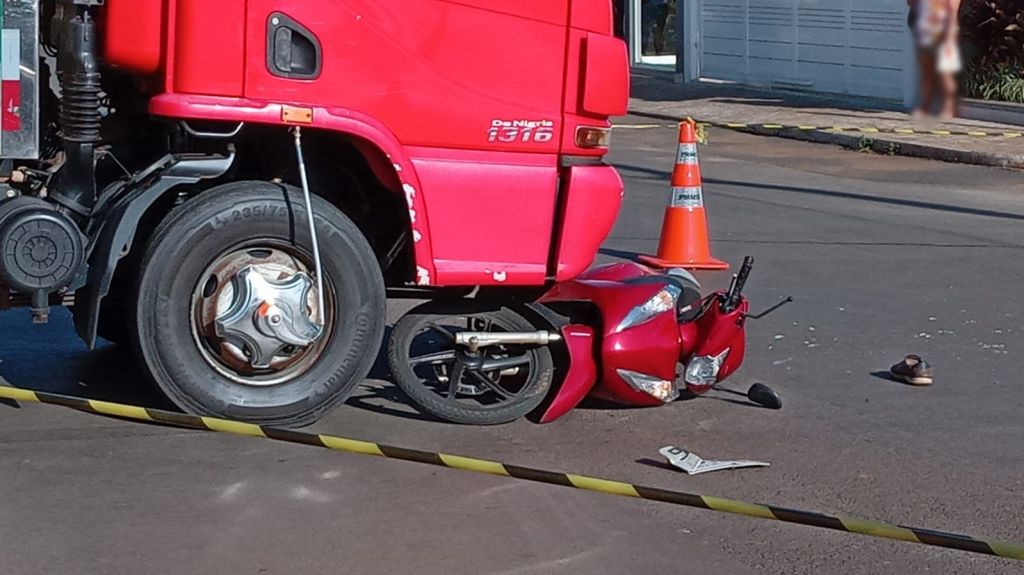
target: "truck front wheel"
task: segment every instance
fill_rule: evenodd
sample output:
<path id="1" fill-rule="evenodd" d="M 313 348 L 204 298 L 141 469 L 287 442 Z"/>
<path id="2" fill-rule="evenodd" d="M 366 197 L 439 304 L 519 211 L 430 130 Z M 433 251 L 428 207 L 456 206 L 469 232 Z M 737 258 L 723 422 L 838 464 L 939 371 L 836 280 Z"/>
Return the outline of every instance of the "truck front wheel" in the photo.
<path id="1" fill-rule="evenodd" d="M 261 182 L 238 182 L 206 191 L 173 211 L 157 228 L 143 258 L 137 286 L 133 335 L 135 349 L 156 384 L 177 405 L 188 412 L 264 424 L 295 426 L 309 424 L 346 398 L 371 369 L 382 341 L 386 317 L 384 283 L 375 255 L 360 231 L 343 213 L 318 196 L 312 199 L 322 260 L 324 284 L 323 309 L 320 309 L 311 239 L 302 194 L 290 186 Z"/>

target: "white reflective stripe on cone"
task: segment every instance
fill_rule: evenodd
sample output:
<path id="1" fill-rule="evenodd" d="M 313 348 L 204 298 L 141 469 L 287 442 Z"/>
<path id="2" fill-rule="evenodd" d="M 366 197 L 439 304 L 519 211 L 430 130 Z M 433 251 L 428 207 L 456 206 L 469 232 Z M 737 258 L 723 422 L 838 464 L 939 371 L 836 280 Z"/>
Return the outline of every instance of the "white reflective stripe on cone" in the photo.
<path id="1" fill-rule="evenodd" d="M 677 156 L 677 164 L 690 165 L 697 165 L 698 163 L 697 144 L 691 144 L 681 143 L 679 146 Z"/>
<path id="2" fill-rule="evenodd" d="M 672 193 L 670 203 L 670 207 L 695 208 L 703 207 L 703 202 L 702 187 L 676 187 L 672 188 Z"/>

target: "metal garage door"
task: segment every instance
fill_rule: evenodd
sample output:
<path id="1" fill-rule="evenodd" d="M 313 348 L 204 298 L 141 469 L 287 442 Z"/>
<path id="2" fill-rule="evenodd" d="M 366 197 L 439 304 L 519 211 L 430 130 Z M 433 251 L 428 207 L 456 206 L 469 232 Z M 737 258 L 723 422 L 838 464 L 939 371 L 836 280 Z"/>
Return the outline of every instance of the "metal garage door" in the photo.
<path id="1" fill-rule="evenodd" d="M 813 90 L 890 98 L 902 98 L 907 45 L 906 0 L 702 0 L 701 25 L 702 76 L 745 83 L 789 85 Z"/>

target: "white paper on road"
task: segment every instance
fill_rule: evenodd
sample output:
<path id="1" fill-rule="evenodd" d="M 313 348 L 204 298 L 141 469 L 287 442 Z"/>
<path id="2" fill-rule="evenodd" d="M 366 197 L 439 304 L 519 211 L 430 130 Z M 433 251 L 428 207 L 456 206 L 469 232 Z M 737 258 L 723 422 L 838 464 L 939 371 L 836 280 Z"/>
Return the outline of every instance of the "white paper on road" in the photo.
<path id="1" fill-rule="evenodd" d="M 761 467 L 768 467 L 771 463 L 746 460 L 733 460 L 723 461 L 705 460 L 695 453 L 672 446 L 667 446 L 660 449 L 659 453 L 665 457 L 671 465 L 680 469 L 691 475 L 722 470 Z"/>

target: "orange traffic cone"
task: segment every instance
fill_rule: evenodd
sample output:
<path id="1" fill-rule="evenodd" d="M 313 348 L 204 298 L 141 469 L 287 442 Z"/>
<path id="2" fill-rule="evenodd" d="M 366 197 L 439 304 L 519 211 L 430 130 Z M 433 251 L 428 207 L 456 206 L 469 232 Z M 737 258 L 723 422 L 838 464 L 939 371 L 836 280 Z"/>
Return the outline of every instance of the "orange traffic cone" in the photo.
<path id="1" fill-rule="evenodd" d="M 669 205 L 666 209 L 657 257 L 641 256 L 641 261 L 656 268 L 682 268 L 700 270 L 729 270 L 729 264 L 713 258 L 711 254 L 707 221 L 703 202 L 702 183 L 697 151 L 696 123 L 691 119 L 680 124 L 679 144 L 676 164 L 671 179 L 671 195 Z"/>

